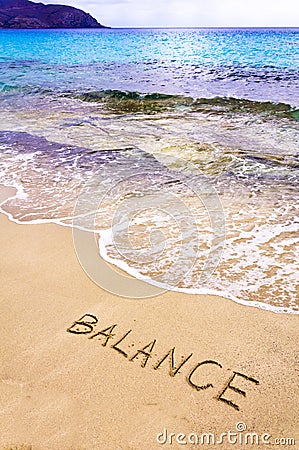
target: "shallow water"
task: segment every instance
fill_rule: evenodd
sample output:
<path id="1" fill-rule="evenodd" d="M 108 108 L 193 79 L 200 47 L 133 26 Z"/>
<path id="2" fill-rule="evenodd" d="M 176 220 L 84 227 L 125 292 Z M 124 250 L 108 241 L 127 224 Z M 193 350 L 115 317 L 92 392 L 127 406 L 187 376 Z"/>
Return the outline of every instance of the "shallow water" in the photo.
<path id="1" fill-rule="evenodd" d="M 0 88 L 0 163 L 1 183 L 17 187 L 18 195 L 3 204 L 2 209 L 15 221 L 25 223 L 52 221 L 71 226 L 74 207 L 78 196 L 87 181 L 95 178 L 108 193 L 98 212 L 96 223 L 101 253 L 110 261 L 137 276 L 148 276 L 157 282 L 185 292 L 221 291 L 238 301 L 279 312 L 298 312 L 298 169 L 299 165 L 298 142 L 298 71 L 299 31 L 291 30 L 148 30 L 63 31 L 59 30 L 1 31 Z M 204 202 L 206 181 L 218 196 L 223 208 L 216 213 L 225 219 L 225 236 L 220 225 L 216 232 Z M 222 255 L 212 275 L 203 281 L 204 261 L 207 257 L 220 229 L 219 245 L 224 244 Z M 121 205 L 140 209 L 127 230 L 117 211 Z M 188 216 L 194 218 L 195 227 L 183 221 Z M 160 204 L 150 204 L 158 193 Z M 91 196 L 90 204 L 97 199 Z M 182 246 L 187 250 L 180 254 Z M 191 175 L 188 164 L 192 164 Z"/>

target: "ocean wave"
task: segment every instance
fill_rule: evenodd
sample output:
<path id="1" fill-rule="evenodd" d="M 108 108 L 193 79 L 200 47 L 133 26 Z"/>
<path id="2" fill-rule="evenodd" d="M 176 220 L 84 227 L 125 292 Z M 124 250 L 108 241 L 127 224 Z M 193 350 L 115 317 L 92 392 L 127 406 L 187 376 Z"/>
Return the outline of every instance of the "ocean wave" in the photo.
<path id="1" fill-rule="evenodd" d="M 281 102 L 259 101 L 243 98 L 221 96 L 194 98 L 190 96 L 182 95 L 169 94 L 161 92 L 151 92 L 151 93 L 132 91 L 124 91 L 115 89 L 91 90 L 90 91 L 55 89 L 47 88 L 29 84 L 21 85 L 12 85 L 0 82 L 0 93 L 3 97 L 12 95 L 24 97 L 29 96 L 45 96 L 50 98 L 72 98 L 80 100 L 84 102 L 100 104 L 107 108 L 107 110 L 117 114 L 124 113 L 139 113 L 152 114 L 165 111 L 187 111 L 218 115 L 230 113 L 235 114 L 259 115 L 261 117 L 275 116 L 292 120 L 299 121 L 299 109 L 295 106 Z"/>
<path id="2" fill-rule="evenodd" d="M 118 113 L 135 113 L 139 112 L 148 113 L 152 113 L 159 112 L 184 106 L 190 106 L 194 100 L 190 97 L 158 93 L 143 93 L 115 90 L 104 90 L 100 91 L 93 91 L 76 94 L 68 94 L 86 102 L 95 102 L 104 104 L 108 109 Z"/>
<path id="3" fill-rule="evenodd" d="M 90 91 L 79 93 L 67 93 L 62 95 L 69 96 L 73 96 L 85 102 L 93 102 L 105 104 L 108 109 L 118 112 L 146 112 L 158 112 L 171 109 L 180 109 L 185 106 L 189 111 L 201 112 L 211 114 L 235 113 L 242 114 L 274 115 L 291 119 L 299 120 L 299 110 L 289 104 L 264 101 L 258 101 L 240 98 L 228 97 L 223 97 L 199 98 L 195 99 L 187 96 L 158 93 L 143 93 L 131 91 L 110 90 Z"/>

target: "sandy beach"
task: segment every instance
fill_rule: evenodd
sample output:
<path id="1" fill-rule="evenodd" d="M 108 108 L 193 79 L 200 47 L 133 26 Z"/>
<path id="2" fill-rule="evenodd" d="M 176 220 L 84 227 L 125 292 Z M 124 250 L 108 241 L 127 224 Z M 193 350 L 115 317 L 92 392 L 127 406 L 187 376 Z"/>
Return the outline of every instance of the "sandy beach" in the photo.
<path id="1" fill-rule="evenodd" d="M 214 448 L 268 448 L 267 444 L 282 438 L 281 448 L 297 448 L 284 443 L 286 438 L 299 439 L 295 413 L 298 406 L 298 316 L 268 312 L 240 305 L 219 297 L 180 294 L 171 292 L 150 299 L 130 300 L 114 296 L 102 290 L 87 277 L 78 263 L 73 246 L 71 229 L 54 225 L 17 225 L 1 215 L 1 328 L 1 398 L 0 449 L 69 450 L 145 450 L 163 448 L 213 448 L 212 441 L 201 443 L 202 433 L 212 433 L 215 438 Z M 252 445 L 241 444 L 247 432 L 258 434 L 259 442 Z M 220 435 L 230 432 L 230 441 Z"/>
<path id="2" fill-rule="evenodd" d="M 76 1 L 97 12 L 100 23 L 111 25 L 112 29 L 44 28 L 30 13 L 63 8 L 17 0 L 0 0 L 0 210 L 1 343 L 0 372 L 0 450 L 128 450 L 191 449 L 256 450 L 269 448 L 299 450 L 299 420 L 298 245 L 299 165 L 298 152 L 299 88 L 299 29 L 294 27 L 295 3 L 247 4 L 229 0 L 210 2 L 147 2 L 128 1 L 92 2 Z M 149 290 L 160 288 L 158 295 L 145 299 Z M 109 23 L 115 12 L 120 23 Z M 22 18 L 23 7 L 28 10 L 29 17 Z"/>

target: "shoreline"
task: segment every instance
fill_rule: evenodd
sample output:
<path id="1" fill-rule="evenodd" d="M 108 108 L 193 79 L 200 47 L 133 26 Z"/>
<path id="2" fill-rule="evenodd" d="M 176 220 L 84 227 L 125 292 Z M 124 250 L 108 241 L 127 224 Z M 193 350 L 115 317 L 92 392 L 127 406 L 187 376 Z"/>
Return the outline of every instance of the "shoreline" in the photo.
<path id="1" fill-rule="evenodd" d="M 165 290 L 166 291 L 189 295 L 211 295 L 235 302 L 236 304 L 271 312 L 277 314 L 299 315 L 299 311 L 297 312 L 290 308 L 282 307 L 276 307 L 263 302 L 247 301 L 242 301 L 240 298 L 236 297 L 228 292 L 202 288 L 197 290 L 195 289 L 173 289 L 170 287 L 153 281 L 152 285 Z M 19 196 L 17 187 L 2 185 L 0 183 L 0 215 L 4 215 L 6 217 L 13 223 L 20 225 L 44 225 L 53 224 L 71 229 L 71 226 L 62 222 L 58 218 L 57 220 L 49 219 L 48 221 L 45 219 L 37 219 L 36 221 L 22 222 L 13 218 L 12 215 L 2 210 L 1 206 L 7 199 Z M 105 250 L 105 247 L 102 246 L 100 252 L 101 256 L 104 260 L 123 272 L 124 273 L 137 279 L 142 280 L 143 276 L 138 277 L 138 273 L 133 269 L 130 268 L 125 262 L 119 261 L 119 265 L 109 258 Z"/>
<path id="2" fill-rule="evenodd" d="M 280 315 L 240 305 L 224 298 L 202 295 L 187 295 L 171 292 L 150 299 L 132 300 L 117 297 L 104 291 L 90 281 L 79 265 L 73 247 L 71 229 L 50 224 L 19 226 L 0 213 L 2 261 L 1 270 L 2 298 L 1 302 L 2 318 L 1 339 L 2 343 L 0 449 L 15 445 L 31 445 L 33 450 L 91 450 L 96 448 L 145 450 L 162 448 L 156 437 L 166 429 L 168 433 L 194 433 L 211 432 L 218 436 L 228 430 L 235 430 L 237 422 L 245 423 L 249 432 L 268 433 L 274 438 L 295 437 L 298 429 L 293 412 L 296 410 L 298 365 L 296 354 L 298 346 L 297 318 L 293 315 Z M 230 384 L 246 392 L 245 397 L 228 386 L 233 374 L 238 373 Z M 224 399 L 238 406 L 239 410 L 218 399 L 224 389 Z M 175 349 L 172 370 L 180 369 L 171 376 L 171 349 Z M 81 324 L 95 320 L 85 314 L 91 315 L 97 319 L 97 324 Z M 80 325 L 75 324 L 84 315 Z M 257 450 L 261 445 L 251 445 Z M 172 448 L 181 448 L 178 443 Z"/>

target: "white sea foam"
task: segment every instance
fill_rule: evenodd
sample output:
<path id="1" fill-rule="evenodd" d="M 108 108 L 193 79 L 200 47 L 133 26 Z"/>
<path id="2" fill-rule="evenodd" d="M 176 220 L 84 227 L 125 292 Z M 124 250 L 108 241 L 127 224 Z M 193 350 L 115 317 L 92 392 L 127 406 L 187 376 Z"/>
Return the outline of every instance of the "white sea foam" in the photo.
<path id="1" fill-rule="evenodd" d="M 299 311 L 294 311 L 292 307 L 276 306 L 260 301 L 256 301 L 242 300 L 242 298 L 232 294 L 229 290 L 213 289 L 201 287 L 195 288 L 190 287 L 180 288 L 156 281 L 148 276 L 143 275 L 139 271 L 132 267 L 125 261 L 121 259 L 112 258 L 108 253 L 107 248 L 114 243 L 112 227 L 107 229 L 102 229 L 99 233 L 99 237 L 98 241 L 99 247 L 99 252 L 102 258 L 109 263 L 117 267 L 128 274 L 136 278 L 147 282 L 164 290 L 173 291 L 193 295 L 212 295 L 227 298 L 239 304 L 277 313 L 299 314 Z M 6 200 L 0 204 L 0 212 L 6 215 L 14 223 L 25 225 L 53 223 L 61 226 L 72 227 L 72 225 L 64 221 L 68 219 L 72 217 L 66 217 L 58 219 L 36 219 L 27 221 L 15 219 L 11 213 L 9 213 L 3 209 L 3 205 L 5 205 Z M 22 189 L 17 189 L 16 194 L 8 198 L 25 198 Z M 294 231 L 294 226 L 292 226 L 288 229 Z M 264 240 L 269 238 L 263 235 L 263 240 Z M 295 242 L 292 238 L 289 243 Z M 17 186 L 9 186 L 15 188 Z M 260 240 L 258 236 L 256 240 Z"/>
<path id="2" fill-rule="evenodd" d="M 299 311 L 295 311 L 290 307 L 278 307 L 259 301 L 253 301 L 243 300 L 231 294 L 230 292 L 218 289 L 210 289 L 202 287 L 196 288 L 180 288 L 168 285 L 169 284 L 162 283 L 143 275 L 137 270 L 130 266 L 123 260 L 110 257 L 107 251 L 107 247 L 113 244 L 114 239 L 113 238 L 114 233 L 112 228 L 101 230 L 98 241 L 100 254 L 104 260 L 120 269 L 130 275 L 138 279 L 149 283 L 164 290 L 194 295 L 212 295 L 227 298 L 239 304 L 258 308 L 276 313 L 299 314 Z"/>

